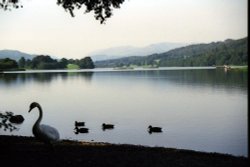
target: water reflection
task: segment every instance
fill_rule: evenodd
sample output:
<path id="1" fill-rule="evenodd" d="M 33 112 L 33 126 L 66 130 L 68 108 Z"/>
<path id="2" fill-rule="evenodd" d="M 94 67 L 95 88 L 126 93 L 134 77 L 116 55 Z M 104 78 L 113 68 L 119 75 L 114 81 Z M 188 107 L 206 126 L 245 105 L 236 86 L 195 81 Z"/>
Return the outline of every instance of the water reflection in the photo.
<path id="1" fill-rule="evenodd" d="M 248 76 L 246 71 L 236 71 L 232 70 L 225 73 L 224 70 L 218 69 L 206 69 L 198 70 L 192 69 L 190 70 L 161 70 L 129 71 L 106 72 L 102 73 L 95 73 L 95 76 L 99 77 L 100 76 L 105 76 L 109 78 L 118 78 L 122 80 L 129 80 L 127 79 L 133 80 L 138 79 L 136 80 L 143 79 L 149 81 L 156 82 L 160 81 L 161 82 L 172 82 L 176 84 L 182 85 L 197 86 L 203 86 L 207 87 L 207 86 L 216 88 L 217 87 L 223 87 L 229 89 L 239 89 L 243 91 L 247 91 L 247 86 Z"/>
<path id="2" fill-rule="evenodd" d="M 248 90 L 247 89 L 247 85 L 248 77 L 247 72 L 243 71 L 236 71 L 232 70 L 230 71 L 224 72 L 224 70 L 218 69 L 209 69 L 197 70 L 194 69 L 190 70 L 155 70 L 149 71 L 151 70 L 139 71 L 118 71 L 96 72 L 67 72 L 69 73 L 61 72 L 63 73 L 58 72 L 52 73 L 54 72 L 48 73 L 6 73 L 0 75 L 0 84 L 10 85 L 11 84 L 17 84 L 21 85 L 32 81 L 39 83 L 49 83 L 55 80 L 61 79 L 66 81 L 72 77 L 75 78 L 80 78 L 84 79 L 84 81 L 88 82 L 92 80 L 93 76 L 100 77 L 117 78 L 125 80 L 130 79 L 145 79 L 153 81 L 166 81 L 173 82 L 178 84 L 195 86 L 206 86 L 217 87 L 219 86 L 232 89 L 233 88 L 238 88 L 244 91 Z"/>
<path id="3" fill-rule="evenodd" d="M 94 72 L 87 72 L 81 73 L 77 72 L 75 73 L 71 72 L 69 73 L 11 73 L 1 74 L 0 77 L 0 84 L 25 84 L 25 83 L 33 81 L 39 83 L 49 83 L 55 80 L 59 79 L 66 80 L 70 77 L 78 77 L 83 78 L 86 82 L 91 81 L 91 80 L 93 73 Z"/>

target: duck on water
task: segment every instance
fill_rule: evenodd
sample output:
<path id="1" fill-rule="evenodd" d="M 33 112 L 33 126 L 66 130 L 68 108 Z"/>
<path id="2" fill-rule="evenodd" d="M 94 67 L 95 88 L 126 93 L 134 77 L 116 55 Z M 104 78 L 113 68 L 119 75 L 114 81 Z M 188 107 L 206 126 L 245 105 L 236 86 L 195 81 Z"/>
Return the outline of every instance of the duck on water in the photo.
<path id="1" fill-rule="evenodd" d="M 75 121 L 75 126 L 85 126 L 85 122 L 81 122 Z"/>
<path id="2" fill-rule="evenodd" d="M 148 127 L 148 131 L 150 134 L 153 133 L 161 133 L 162 132 L 162 128 L 160 127 L 154 127 L 150 125 Z"/>
<path id="3" fill-rule="evenodd" d="M 89 129 L 87 128 L 82 128 L 84 127 L 80 128 L 76 126 L 74 130 L 76 130 L 74 132 L 76 133 L 74 134 L 84 133 L 88 133 L 89 131 Z"/>
<path id="4" fill-rule="evenodd" d="M 103 130 L 110 129 L 114 129 L 114 125 L 113 124 L 109 124 L 104 123 L 103 122 L 102 127 Z"/>

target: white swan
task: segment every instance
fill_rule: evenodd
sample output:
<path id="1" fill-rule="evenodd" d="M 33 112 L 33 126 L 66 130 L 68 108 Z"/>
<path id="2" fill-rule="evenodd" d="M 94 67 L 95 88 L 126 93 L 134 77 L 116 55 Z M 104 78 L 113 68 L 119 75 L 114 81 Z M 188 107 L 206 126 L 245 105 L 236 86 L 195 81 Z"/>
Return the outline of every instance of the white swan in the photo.
<path id="1" fill-rule="evenodd" d="M 53 127 L 46 125 L 40 125 L 41 119 L 42 121 L 43 112 L 41 106 L 36 102 L 34 102 L 30 104 L 30 108 L 28 112 L 29 112 L 36 107 L 38 108 L 39 112 L 39 117 L 33 126 L 33 127 L 32 131 L 35 137 L 40 140 L 48 144 L 50 144 L 59 140 L 60 136 L 58 130 Z"/>

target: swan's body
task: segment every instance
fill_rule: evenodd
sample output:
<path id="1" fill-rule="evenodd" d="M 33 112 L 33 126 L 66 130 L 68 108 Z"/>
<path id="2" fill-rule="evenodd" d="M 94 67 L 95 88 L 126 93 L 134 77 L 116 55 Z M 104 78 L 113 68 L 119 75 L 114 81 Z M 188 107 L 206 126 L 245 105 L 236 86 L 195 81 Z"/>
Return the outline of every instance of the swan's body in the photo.
<path id="1" fill-rule="evenodd" d="M 55 128 L 48 125 L 40 125 L 40 123 L 42 119 L 43 114 L 41 106 L 38 103 L 34 102 L 32 103 L 31 103 L 29 112 L 36 107 L 38 108 L 39 112 L 39 116 L 37 120 L 33 126 L 32 131 L 35 137 L 40 140 L 46 143 L 50 144 L 59 140 L 60 136 L 58 131 Z"/>

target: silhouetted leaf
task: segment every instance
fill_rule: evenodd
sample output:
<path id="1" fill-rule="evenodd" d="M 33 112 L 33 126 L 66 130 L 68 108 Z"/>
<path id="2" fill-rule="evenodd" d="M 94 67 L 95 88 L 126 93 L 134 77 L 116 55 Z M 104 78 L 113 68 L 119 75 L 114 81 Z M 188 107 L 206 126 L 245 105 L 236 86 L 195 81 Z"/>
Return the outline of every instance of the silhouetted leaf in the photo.
<path id="1" fill-rule="evenodd" d="M 67 12 L 68 10 L 70 14 L 73 18 L 74 16 L 74 11 L 75 9 L 79 9 L 83 6 L 85 6 L 85 12 L 83 13 L 88 13 L 92 11 L 94 11 L 95 15 L 93 16 L 98 20 L 99 20 L 101 24 L 105 22 L 108 17 L 109 19 L 112 15 L 112 9 L 115 8 L 120 8 L 120 5 L 126 0 L 57 0 L 57 4 L 60 6 L 62 6 Z M 20 5 L 20 0 L 0 0 L 0 8 L 7 10 L 13 8 L 18 9 L 20 6 L 21 8 L 24 6 Z"/>
<path id="2" fill-rule="evenodd" d="M 0 129 L 4 128 L 2 129 L 5 131 L 9 130 L 11 132 L 14 130 L 19 130 L 8 120 L 14 115 L 13 112 L 9 112 L 1 113 L 0 111 Z"/>

